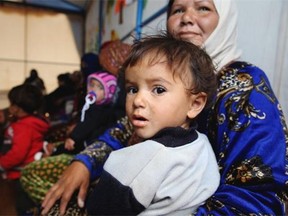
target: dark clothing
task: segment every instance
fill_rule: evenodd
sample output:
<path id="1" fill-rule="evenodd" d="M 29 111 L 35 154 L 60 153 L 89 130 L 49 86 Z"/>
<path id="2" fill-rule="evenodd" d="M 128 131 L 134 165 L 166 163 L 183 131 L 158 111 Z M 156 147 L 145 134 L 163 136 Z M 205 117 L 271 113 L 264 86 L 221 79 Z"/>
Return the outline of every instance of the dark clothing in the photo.
<path id="1" fill-rule="evenodd" d="M 195 131 L 196 123 L 188 130 L 178 127 L 172 127 L 163 129 L 150 139 L 134 145 L 111 152 L 104 166 L 104 170 L 99 181 L 87 201 L 86 206 L 89 215 L 175 215 L 189 215 L 200 205 L 215 192 L 219 184 L 220 177 L 216 160 L 211 146 L 206 136 Z"/>
<path id="2" fill-rule="evenodd" d="M 47 93 L 46 92 L 46 88 L 43 80 L 36 74 L 31 74 L 30 76 L 25 79 L 24 84 L 29 84 L 35 86 L 40 89 L 43 94 Z"/>
<path id="3" fill-rule="evenodd" d="M 85 143 L 89 144 L 100 135 L 108 128 L 112 126 L 117 120 L 116 112 L 113 107 L 112 105 L 101 105 L 101 106 L 93 104 L 86 112 L 85 115 L 85 120 L 82 122 L 77 123 L 76 127 L 73 130 L 70 136 L 75 142 L 75 148 L 73 152 L 75 151 L 78 153 L 85 148 Z"/>
<path id="4" fill-rule="evenodd" d="M 74 101 L 75 94 L 75 90 L 73 86 L 68 86 L 62 85 L 64 86 L 59 86 L 59 87 L 49 94 L 45 96 L 45 112 L 47 112 L 49 113 L 52 120 L 59 118 L 66 115 L 66 111 L 65 109 L 67 100 L 68 101 Z"/>

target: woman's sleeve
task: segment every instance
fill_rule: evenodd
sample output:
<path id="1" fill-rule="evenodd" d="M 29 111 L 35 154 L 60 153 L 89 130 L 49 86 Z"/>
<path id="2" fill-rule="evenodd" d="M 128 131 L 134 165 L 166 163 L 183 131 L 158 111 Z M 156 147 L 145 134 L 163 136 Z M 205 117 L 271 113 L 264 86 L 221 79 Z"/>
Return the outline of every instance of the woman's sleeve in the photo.
<path id="1" fill-rule="evenodd" d="M 209 120 L 209 137 L 214 149 L 218 162 L 221 174 L 221 182 L 217 191 L 203 206 L 198 209 L 198 215 L 284 215 L 284 202 L 286 197 L 288 174 L 287 152 L 288 134 L 287 128 L 281 108 L 273 92 L 266 75 L 258 68 L 254 66 L 248 66 L 244 72 L 236 74 L 228 73 L 220 78 L 220 88 L 217 97 L 216 104 Z M 231 78 L 229 83 L 227 79 Z"/>
<path id="2" fill-rule="evenodd" d="M 83 151 L 75 156 L 74 159 L 83 163 L 88 169 L 91 175 L 91 180 L 95 180 L 98 176 L 99 177 L 103 170 L 103 166 L 107 158 L 112 151 L 125 147 L 127 145 L 128 141 L 132 134 L 132 127 L 129 122 L 127 117 L 124 117 L 119 120 L 115 126 L 108 129 L 96 140 Z"/>

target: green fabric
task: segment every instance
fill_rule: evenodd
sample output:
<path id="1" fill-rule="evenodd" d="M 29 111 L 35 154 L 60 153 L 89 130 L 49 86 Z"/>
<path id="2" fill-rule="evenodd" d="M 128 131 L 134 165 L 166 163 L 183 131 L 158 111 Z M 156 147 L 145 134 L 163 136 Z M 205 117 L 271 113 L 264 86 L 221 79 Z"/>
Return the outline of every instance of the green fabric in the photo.
<path id="1" fill-rule="evenodd" d="M 62 154 L 60 155 L 43 158 L 41 160 L 33 162 L 26 166 L 22 171 L 20 181 L 24 189 L 35 203 L 41 203 L 49 189 L 56 183 L 63 172 L 70 163 L 74 155 Z"/>

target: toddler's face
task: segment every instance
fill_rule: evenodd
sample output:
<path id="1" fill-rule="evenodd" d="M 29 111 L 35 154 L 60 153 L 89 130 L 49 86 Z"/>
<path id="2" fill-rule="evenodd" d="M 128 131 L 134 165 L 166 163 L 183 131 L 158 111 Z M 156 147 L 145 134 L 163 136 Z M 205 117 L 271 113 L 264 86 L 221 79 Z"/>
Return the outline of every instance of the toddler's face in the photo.
<path id="1" fill-rule="evenodd" d="M 87 89 L 88 93 L 92 91 L 96 94 L 96 103 L 102 101 L 104 99 L 105 95 L 105 91 L 103 85 L 97 80 L 92 78 L 88 84 Z"/>
<path id="2" fill-rule="evenodd" d="M 141 62 L 132 67 L 128 67 L 125 72 L 125 86 L 127 94 L 126 99 L 126 112 L 138 136 L 145 139 L 149 138 L 153 136 L 162 129 L 168 127 L 175 127 L 180 126 L 184 128 L 189 128 L 188 112 L 191 110 L 192 98 L 187 92 L 182 82 L 179 77 L 173 75 L 165 62 L 160 62 L 152 65 L 148 63 L 147 57 L 144 57 Z"/>
<path id="3" fill-rule="evenodd" d="M 12 116 L 17 117 L 18 115 L 19 109 L 20 109 L 17 105 L 10 103 L 9 109 L 7 110 L 9 110 L 9 114 Z"/>

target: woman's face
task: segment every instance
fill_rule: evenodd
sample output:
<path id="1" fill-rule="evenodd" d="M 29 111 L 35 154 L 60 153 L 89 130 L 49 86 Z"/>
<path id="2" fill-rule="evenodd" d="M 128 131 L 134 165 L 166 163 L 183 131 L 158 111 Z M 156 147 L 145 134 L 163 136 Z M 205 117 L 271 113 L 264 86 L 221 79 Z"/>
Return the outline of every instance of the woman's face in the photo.
<path id="1" fill-rule="evenodd" d="M 213 0 L 174 0 L 167 22 L 167 29 L 174 37 L 183 39 L 191 42 L 197 45 L 201 46 L 208 38 L 215 29 L 217 25 L 219 20 L 219 16 L 215 7 Z"/>

